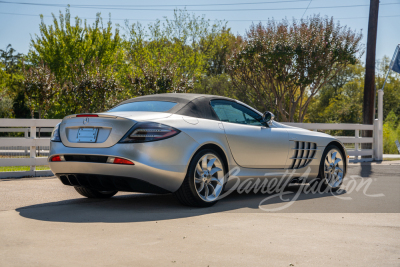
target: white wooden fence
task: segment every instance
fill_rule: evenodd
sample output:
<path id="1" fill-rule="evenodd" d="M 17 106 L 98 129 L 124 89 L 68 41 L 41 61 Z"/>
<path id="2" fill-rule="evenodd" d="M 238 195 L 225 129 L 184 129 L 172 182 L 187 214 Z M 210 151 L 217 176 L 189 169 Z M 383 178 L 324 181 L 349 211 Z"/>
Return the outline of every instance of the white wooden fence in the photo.
<path id="1" fill-rule="evenodd" d="M 50 146 L 50 138 L 37 138 L 38 127 L 42 127 L 41 132 L 50 132 L 54 126 L 62 120 L 54 119 L 0 119 L 0 132 L 23 132 L 25 137 L 8 137 L 0 138 L 0 147 L 10 147 L 14 146 L 21 147 L 29 147 L 30 154 L 30 158 L 0 158 L 0 167 L 21 166 L 30 166 L 30 171 L 6 172 L 0 172 L 0 178 L 37 176 L 47 176 L 52 175 L 52 172 L 48 170 L 37 171 L 35 166 L 48 165 L 47 157 L 36 157 L 36 147 L 41 146 Z"/>
<path id="2" fill-rule="evenodd" d="M 12 146 L 29 147 L 30 153 L 30 158 L 0 158 L 0 167 L 9 166 L 30 166 L 30 170 L 21 172 L 0 172 L 0 178 L 38 176 L 47 176 L 52 175 L 52 171 L 37 171 L 35 167 L 41 165 L 48 165 L 47 157 L 36 157 L 36 146 L 50 146 L 50 138 L 37 138 L 37 127 L 51 127 L 46 129 L 41 129 L 41 132 L 49 132 L 49 130 L 62 120 L 50 119 L 0 119 L 0 132 L 25 132 L 24 137 L 15 138 L 9 137 L 0 138 L 0 147 L 8 147 Z M 312 123 L 285 123 L 288 125 L 313 130 L 354 130 L 355 136 L 336 137 L 342 142 L 346 144 L 355 144 L 355 148 L 347 150 L 349 155 L 353 158 L 349 160 L 354 162 L 363 161 L 382 160 L 382 132 L 379 121 L 376 119 L 374 125 L 352 124 L 334 124 Z M 372 130 L 374 134 L 373 138 L 364 137 L 360 137 L 360 130 Z M 359 144 L 364 143 L 372 143 L 372 149 L 360 149 Z M 359 158 L 362 156 L 371 156 L 371 158 Z"/>

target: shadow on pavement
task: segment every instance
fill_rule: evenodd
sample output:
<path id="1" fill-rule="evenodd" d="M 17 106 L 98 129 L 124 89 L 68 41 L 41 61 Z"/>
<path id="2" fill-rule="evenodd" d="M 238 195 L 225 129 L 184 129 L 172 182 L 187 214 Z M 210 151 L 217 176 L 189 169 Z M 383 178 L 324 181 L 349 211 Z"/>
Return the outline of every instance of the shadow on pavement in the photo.
<path id="1" fill-rule="evenodd" d="M 370 177 L 373 173 L 372 169 L 371 162 L 366 162 L 361 164 L 361 167 L 359 175 L 362 177 Z"/>
<path id="2" fill-rule="evenodd" d="M 166 220 L 191 217 L 214 213 L 227 212 L 236 212 L 240 213 L 253 212 L 264 213 L 265 211 L 259 209 L 259 203 L 271 195 L 258 193 L 240 194 L 235 191 L 212 207 L 206 208 L 195 208 L 183 206 L 178 202 L 172 194 L 163 195 L 143 194 L 134 194 L 130 195 L 116 196 L 110 199 L 102 200 L 87 199 L 83 198 L 46 203 L 22 207 L 17 209 L 21 216 L 32 219 L 46 221 L 60 222 L 83 223 L 101 222 L 108 223 L 140 222 Z M 332 194 L 328 193 L 318 194 L 310 194 L 301 193 L 296 200 L 294 204 L 305 200 L 311 200 L 319 198 L 335 198 Z M 263 202 L 262 207 L 279 207 L 289 203 L 277 196 Z M 300 186 L 291 186 L 285 191 L 292 191 L 292 193 L 283 196 L 284 199 L 293 199 Z M 326 212 L 325 207 L 319 207 L 317 212 Z M 344 191 L 336 195 L 345 194 Z M 301 211 L 291 211 L 294 212 L 303 212 Z"/>

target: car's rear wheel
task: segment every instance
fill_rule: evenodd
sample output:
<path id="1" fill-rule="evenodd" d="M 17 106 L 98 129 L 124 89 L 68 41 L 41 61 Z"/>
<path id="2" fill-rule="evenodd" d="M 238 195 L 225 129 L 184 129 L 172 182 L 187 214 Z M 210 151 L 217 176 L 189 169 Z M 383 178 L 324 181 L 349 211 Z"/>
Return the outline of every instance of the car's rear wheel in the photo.
<path id="1" fill-rule="evenodd" d="M 319 174 L 319 178 L 318 182 L 321 182 L 321 190 L 328 190 L 335 191 L 339 189 L 343 182 L 344 177 L 345 173 L 345 162 L 346 160 L 341 150 L 335 145 L 329 145 L 325 150 L 321 159 Z"/>
<path id="2" fill-rule="evenodd" d="M 205 149 L 200 151 L 194 156 L 189 165 L 185 179 L 180 188 L 174 194 L 181 203 L 188 206 L 203 207 L 208 207 L 213 205 L 217 202 L 220 195 L 222 193 L 225 182 L 225 177 L 226 169 L 224 166 L 222 158 L 217 152 L 211 149 Z"/>
<path id="3" fill-rule="evenodd" d="M 81 195 L 90 198 L 110 198 L 115 195 L 118 191 L 100 191 L 84 187 L 82 187 L 74 186 L 75 190 Z"/>

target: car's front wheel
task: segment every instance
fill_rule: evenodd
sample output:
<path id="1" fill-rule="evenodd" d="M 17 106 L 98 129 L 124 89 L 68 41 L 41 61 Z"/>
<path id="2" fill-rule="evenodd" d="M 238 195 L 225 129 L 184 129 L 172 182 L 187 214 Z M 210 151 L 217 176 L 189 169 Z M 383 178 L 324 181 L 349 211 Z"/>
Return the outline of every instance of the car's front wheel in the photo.
<path id="1" fill-rule="evenodd" d="M 321 159 L 318 182 L 321 182 L 321 190 L 326 190 L 335 191 L 339 189 L 343 182 L 344 177 L 345 173 L 345 162 L 346 160 L 341 150 L 337 146 L 332 144 L 327 147 L 326 148 Z"/>
<path id="2" fill-rule="evenodd" d="M 179 189 L 175 193 L 175 195 L 182 204 L 189 206 L 204 207 L 208 207 L 213 205 L 217 202 L 220 195 L 222 193 L 225 182 L 225 176 L 226 170 L 223 163 L 222 158 L 217 152 L 211 149 L 203 149 L 196 154 L 191 161 L 184 181 Z"/>
<path id="3" fill-rule="evenodd" d="M 90 198 L 110 198 L 115 195 L 118 191 L 100 191 L 84 187 L 74 186 L 75 190 L 81 195 Z"/>

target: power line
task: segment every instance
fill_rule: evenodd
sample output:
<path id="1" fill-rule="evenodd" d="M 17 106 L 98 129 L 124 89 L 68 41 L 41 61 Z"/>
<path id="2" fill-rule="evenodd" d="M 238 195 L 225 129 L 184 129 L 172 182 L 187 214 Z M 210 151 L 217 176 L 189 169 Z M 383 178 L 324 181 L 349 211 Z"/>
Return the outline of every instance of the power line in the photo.
<path id="1" fill-rule="evenodd" d="M 228 11 L 265 11 L 288 10 L 295 10 L 304 9 L 304 7 L 291 7 L 289 8 L 268 8 L 246 9 L 221 9 L 215 10 L 217 9 L 199 10 L 200 9 L 186 10 L 188 11 L 215 12 Z M 172 11 L 176 9 L 157 9 L 135 8 L 124 8 L 110 7 L 104 8 L 106 7 L 96 7 L 97 9 L 118 10 L 129 10 L 152 11 Z M 362 4 L 358 5 L 336 6 L 309 7 L 308 9 L 320 9 L 341 8 L 364 7 L 369 5 Z M 57 4 L 48 4 L 32 3 L 14 2 L 0 1 L 0 3 L 22 4 L 27 5 L 37 5 L 46 6 L 63 7 L 67 6 L 61 6 Z M 76 6 L 70 5 L 70 7 L 77 8 L 93 8 L 95 7 L 83 6 Z M 400 4 L 400 3 L 384 3 L 380 5 L 396 5 Z"/>
<path id="2" fill-rule="evenodd" d="M 0 12 L 0 14 L 13 15 L 32 16 L 37 17 L 40 15 L 31 14 L 11 13 Z M 114 20 L 123 21 L 127 20 L 142 21 L 157 21 L 157 19 L 111 19 Z M 253 19 L 255 20 L 227 20 L 225 21 L 232 22 L 236 21 L 239 22 L 244 22 L 263 21 L 269 21 L 267 20 L 259 20 Z M 369 17 L 343 17 L 341 18 L 333 18 L 336 19 L 364 19 Z M 391 15 L 387 16 L 379 16 L 379 18 L 392 17 L 400 17 L 400 15 Z M 96 18 L 84 17 L 80 17 L 78 18 L 85 19 L 98 19 Z M 45 17 L 52 18 L 52 16 L 42 16 Z"/>
<path id="3" fill-rule="evenodd" d="M 76 5 L 74 4 L 69 6 L 74 7 L 151 7 L 155 6 L 159 7 L 162 6 L 168 7 L 166 6 L 174 6 L 172 7 L 183 6 L 185 7 L 190 6 L 220 6 L 241 5 L 248 5 L 269 4 L 275 3 L 294 2 L 307 2 L 310 0 L 284 0 L 280 1 L 267 1 L 261 2 L 239 3 L 235 3 L 213 4 L 196 4 L 175 5 L 171 4 L 165 5 L 96 5 Z M 51 6 L 60 7 L 65 7 L 68 5 L 66 4 L 54 4 L 38 3 L 18 2 L 4 1 L 0 1 L 2 3 L 16 4 L 27 5 Z"/>
<path id="4" fill-rule="evenodd" d="M 310 0 L 310 1 L 302 16 L 301 18 L 303 18 L 310 5 L 312 1 L 313 0 Z"/>

